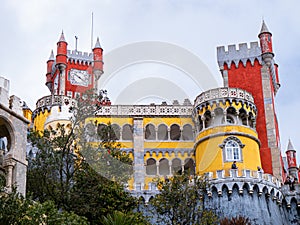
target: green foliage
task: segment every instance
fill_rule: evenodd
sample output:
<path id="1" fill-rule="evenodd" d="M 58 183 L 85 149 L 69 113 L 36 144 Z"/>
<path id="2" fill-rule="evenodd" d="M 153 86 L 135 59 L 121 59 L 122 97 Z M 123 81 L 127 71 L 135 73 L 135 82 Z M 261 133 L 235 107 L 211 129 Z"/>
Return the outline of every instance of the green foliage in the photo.
<path id="1" fill-rule="evenodd" d="M 238 216 L 234 217 L 229 219 L 230 218 L 224 218 L 220 221 L 220 225 L 251 225 L 251 223 L 250 219 L 242 216 Z"/>
<path id="2" fill-rule="evenodd" d="M 42 202 L 49 200 L 54 201 L 58 208 L 61 208 L 65 210 L 69 210 L 68 206 L 71 199 L 70 193 L 74 180 L 75 173 L 79 170 L 80 166 L 77 162 L 80 160 L 80 156 L 75 154 L 75 136 L 70 127 L 69 128 L 64 125 L 59 125 L 56 129 L 45 130 L 43 135 L 37 132 L 30 133 L 29 138 L 31 141 L 32 145 L 38 148 L 38 150 L 35 158 L 29 160 L 27 183 L 27 189 L 28 193 L 32 194 L 32 197 Z"/>
<path id="3" fill-rule="evenodd" d="M 97 96 L 92 93 L 86 93 L 82 98 L 78 99 L 78 105 L 70 108 L 74 115 L 71 117 L 72 125 L 62 125 L 40 132 L 31 132 L 28 137 L 33 146 L 37 148 L 36 157 L 29 159 L 29 169 L 27 175 L 27 187 L 28 195 L 31 195 L 33 199 L 42 202 L 52 201 L 58 209 L 69 212 L 73 212 L 79 215 L 87 218 L 90 224 L 100 224 L 102 217 L 109 214 L 113 215 L 114 211 L 118 211 L 126 214 L 134 214 L 133 211 L 137 206 L 137 200 L 125 191 L 123 184 L 127 182 L 132 173 L 132 161 L 128 155 L 124 154 L 119 150 L 119 146 L 111 134 L 113 130 L 110 124 L 99 135 L 103 135 L 107 137 L 100 145 L 93 145 L 87 140 L 86 125 L 90 117 L 94 115 L 95 111 L 99 108 Z M 103 132 L 108 132 L 109 134 L 104 134 Z"/>
<path id="4" fill-rule="evenodd" d="M 13 192 L 8 194 L 3 192 L 0 197 L 0 218 L 1 224 L 18 225 L 31 225 L 42 224 L 53 225 L 62 224 L 85 225 L 89 224 L 85 218 L 77 215 L 72 212 L 68 212 L 64 211 L 59 212 L 55 206 L 53 202 L 47 201 L 42 204 L 38 202 L 35 202 L 29 199 L 26 199 L 17 193 L 15 189 Z"/>
<path id="5" fill-rule="evenodd" d="M 187 173 L 182 175 L 176 175 L 169 179 L 162 180 L 158 180 L 157 183 L 158 187 L 161 189 L 159 194 L 155 196 L 151 203 L 155 210 L 158 214 L 159 220 L 167 224 L 177 225 L 180 224 L 216 224 L 217 218 L 214 213 L 210 211 L 206 211 L 203 206 L 202 196 L 205 191 L 207 187 L 208 183 L 205 177 L 195 176 L 189 176 Z"/>
<path id="6" fill-rule="evenodd" d="M 130 193 L 126 192 L 123 186 L 118 183 L 107 179 L 101 176 L 96 172 L 87 164 L 85 164 L 82 169 L 77 172 L 75 178 L 75 182 L 71 193 L 72 199 L 70 206 L 77 214 L 86 216 L 92 224 L 100 224 L 102 216 L 113 213 L 116 210 L 123 212 L 131 212 L 136 207 L 137 203 L 136 199 L 130 195 Z"/>
<path id="7" fill-rule="evenodd" d="M 123 213 L 118 211 L 114 211 L 113 213 L 103 217 L 102 220 L 101 225 L 145 225 L 149 223 L 142 218 L 141 218 L 140 214 L 136 213 L 132 214 L 133 213 Z"/>

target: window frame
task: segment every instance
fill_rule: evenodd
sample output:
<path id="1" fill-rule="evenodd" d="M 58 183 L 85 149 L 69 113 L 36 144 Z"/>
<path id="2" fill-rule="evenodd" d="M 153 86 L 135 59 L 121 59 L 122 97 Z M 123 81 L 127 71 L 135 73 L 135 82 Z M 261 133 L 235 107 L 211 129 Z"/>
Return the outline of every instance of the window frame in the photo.
<path id="1" fill-rule="evenodd" d="M 232 162 L 236 161 L 237 162 L 241 162 L 243 161 L 243 157 L 242 150 L 245 145 L 236 137 L 235 136 L 231 136 L 224 139 L 222 144 L 219 145 L 220 148 L 222 148 L 223 162 Z M 237 153 L 238 157 L 234 158 Z M 230 154 L 229 153 L 228 155 L 229 151 L 231 151 Z M 231 144 L 230 145 L 230 146 L 227 145 Z M 231 145 L 233 144 L 234 146 Z"/>

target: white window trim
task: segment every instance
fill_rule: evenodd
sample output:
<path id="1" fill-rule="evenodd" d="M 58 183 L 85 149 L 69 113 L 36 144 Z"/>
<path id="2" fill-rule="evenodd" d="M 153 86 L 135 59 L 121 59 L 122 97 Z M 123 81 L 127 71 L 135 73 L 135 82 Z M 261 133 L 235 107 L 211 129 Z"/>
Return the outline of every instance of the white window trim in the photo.
<path id="1" fill-rule="evenodd" d="M 222 148 L 223 156 L 223 161 L 226 162 L 234 162 L 232 161 L 242 162 L 243 160 L 242 150 L 245 145 L 243 144 L 242 143 L 237 137 L 233 136 L 230 136 L 225 139 L 224 139 L 223 143 L 218 146 L 221 148 Z M 230 158 L 228 155 L 228 146 L 225 146 L 231 141 L 236 143 L 238 147 L 238 149 L 234 149 L 234 147 L 231 147 L 232 152 L 231 153 Z M 234 158 L 234 150 L 238 150 L 238 152 L 239 158 L 235 159 Z"/>

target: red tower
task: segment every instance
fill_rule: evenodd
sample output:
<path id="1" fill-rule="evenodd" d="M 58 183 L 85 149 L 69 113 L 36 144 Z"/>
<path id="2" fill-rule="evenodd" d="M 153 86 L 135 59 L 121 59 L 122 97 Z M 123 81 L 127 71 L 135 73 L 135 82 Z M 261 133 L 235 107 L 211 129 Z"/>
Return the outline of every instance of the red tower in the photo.
<path id="1" fill-rule="evenodd" d="M 279 83 L 277 65 L 274 60 L 274 54 L 272 48 L 272 35 L 269 31 L 264 21 L 259 35 L 260 45 L 259 47 L 258 42 L 251 42 L 249 49 L 246 43 L 239 44 L 239 49 L 234 45 L 228 45 L 228 51 L 225 51 L 224 46 L 217 48 L 217 54 L 218 62 L 224 81 L 224 86 L 240 88 L 250 92 L 253 96 L 258 110 L 258 114 L 256 124 L 256 129 L 261 143 L 260 150 L 261 160 L 264 171 L 267 173 L 273 174 L 278 177 L 282 177 L 282 170 L 280 150 L 279 148 L 280 142 L 277 119 L 275 111 L 275 105 L 274 103 L 276 94 L 280 86 Z"/>
<path id="2" fill-rule="evenodd" d="M 103 72 L 103 50 L 100 45 L 99 38 L 97 40 L 95 47 L 92 52 L 88 53 L 75 50 L 68 50 L 68 44 L 62 31 L 62 33 L 59 40 L 57 44 L 57 53 L 55 58 L 52 50 L 51 55 L 47 63 L 46 86 L 48 87 L 52 95 L 65 95 L 74 98 L 86 91 L 90 89 L 97 89 L 97 83 L 100 77 Z"/>
<path id="3" fill-rule="evenodd" d="M 291 175 L 299 179 L 298 176 L 298 171 L 296 157 L 296 151 L 291 142 L 291 140 L 289 140 L 288 146 L 286 152 L 287 161 L 288 167 L 289 175 Z"/>

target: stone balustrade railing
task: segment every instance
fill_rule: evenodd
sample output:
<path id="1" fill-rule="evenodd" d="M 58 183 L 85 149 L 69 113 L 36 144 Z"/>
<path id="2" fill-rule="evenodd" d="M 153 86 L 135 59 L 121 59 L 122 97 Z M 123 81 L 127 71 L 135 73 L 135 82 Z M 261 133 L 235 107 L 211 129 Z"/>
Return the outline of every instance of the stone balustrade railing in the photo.
<path id="1" fill-rule="evenodd" d="M 220 88 L 211 89 L 202 93 L 196 97 L 194 104 L 194 106 L 196 106 L 204 102 L 217 99 L 226 98 L 231 98 L 240 99 L 248 101 L 252 103 L 254 103 L 254 99 L 252 95 L 248 92 L 242 89 L 237 88 L 233 88 L 224 87 Z"/>
<path id="2" fill-rule="evenodd" d="M 193 110 L 193 106 L 191 105 L 185 106 L 187 105 L 132 105 L 112 105 L 110 106 L 104 106 L 96 112 L 96 116 L 146 116 L 144 115 L 151 116 L 189 116 L 191 115 Z"/>

